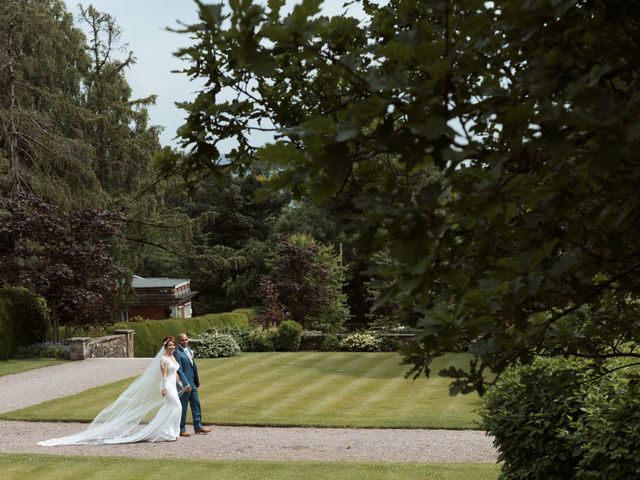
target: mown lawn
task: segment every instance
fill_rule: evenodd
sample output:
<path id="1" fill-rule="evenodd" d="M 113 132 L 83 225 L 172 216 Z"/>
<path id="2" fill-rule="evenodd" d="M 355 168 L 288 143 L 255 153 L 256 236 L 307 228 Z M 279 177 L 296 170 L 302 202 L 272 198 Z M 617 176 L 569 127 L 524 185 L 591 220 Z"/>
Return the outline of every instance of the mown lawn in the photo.
<path id="1" fill-rule="evenodd" d="M 59 364 L 68 362 L 68 360 L 45 358 L 40 359 L 13 359 L 0 361 L 0 376 L 8 375 L 30 370 Z"/>
<path id="2" fill-rule="evenodd" d="M 185 475 L 189 478 L 216 479 L 271 480 L 337 479 L 344 480 L 406 480 L 419 479 L 458 480 L 462 479 L 485 480 L 494 480 L 498 478 L 499 466 L 491 464 L 432 464 L 396 463 L 283 462 L 163 460 L 123 458 L 17 454 L 0 455 L 0 466 L 3 480 L 57 480 L 80 479 L 84 480 L 143 479 L 154 479 L 165 480 Z"/>
<path id="3" fill-rule="evenodd" d="M 296 352 L 292 353 L 245 353 L 233 358 L 198 360 L 201 382 L 200 393 L 205 423 L 235 425 L 438 428 L 463 429 L 479 427 L 476 411 L 482 400 L 474 394 L 451 397 L 448 393 L 449 379 L 438 377 L 414 380 L 403 378 L 408 366 L 398 364 L 402 357 L 393 353 Z M 2 415 L 4 419 L 28 420 L 89 421 L 125 388 L 130 379 Z M 434 362 L 434 372 L 452 363 L 459 366 L 465 365 L 470 358 L 465 355 L 449 355 Z"/>

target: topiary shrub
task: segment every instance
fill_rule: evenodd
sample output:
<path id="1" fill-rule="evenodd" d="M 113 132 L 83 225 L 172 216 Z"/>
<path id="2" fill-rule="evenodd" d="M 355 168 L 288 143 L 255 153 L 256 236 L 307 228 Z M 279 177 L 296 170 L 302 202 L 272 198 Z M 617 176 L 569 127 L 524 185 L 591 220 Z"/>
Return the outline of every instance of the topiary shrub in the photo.
<path id="1" fill-rule="evenodd" d="M 300 347 L 302 326 L 297 322 L 290 320 L 285 320 L 278 325 L 274 339 L 274 346 L 277 351 L 298 351 Z"/>
<path id="2" fill-rule="evenodd" d="M 204 333 L 198 338 L 192 341 L 196 357 L 201 358 L 207 358 L 230 357 L 238 354 L 241 350 L 235 339 L 230 335 L 214 332 L 210 333 Z"/>
<path id="3" fill-rule="evenodd" d="M 50 324 L 50 320 L 45 300 L 23 288 L 0 288 L 0 359 L 6 359 L 13 355 L 19 347 L 45 341 Z"/>
<path id="4" fill-rule="evenodd" d="M 352 333 L 347 335 L 339 341 L 339 346 L 340 350 L 354 352 L 374 352 L 379 351 L 382 345 L 382 341 L 375 335 L 368 333 Z"/>

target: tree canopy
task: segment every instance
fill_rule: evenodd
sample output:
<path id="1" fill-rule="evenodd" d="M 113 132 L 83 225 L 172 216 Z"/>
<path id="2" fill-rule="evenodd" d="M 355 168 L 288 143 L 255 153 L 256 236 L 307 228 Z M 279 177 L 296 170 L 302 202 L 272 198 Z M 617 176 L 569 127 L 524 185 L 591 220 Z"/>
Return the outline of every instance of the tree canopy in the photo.
<path id="1" fill-rule="evenodd" d="M 431 360 L 445 351 L 468 350 L 479 356 L 466 370 L 450 369 L 456 391 L 483 390 L 486 367 L 500 373 L 510 363 L 530 362 L 535 355 L 573 355 L 599 359 L 617 355 L 638 356 L 638 293 L 640 286 L 640 205 L 638 149 L 640 125 L 637 48 L 640 41 L 640 11 L 635 3 L 616 0 L 515 1 L 391 0 L 383 5 L 361 0 L 366 19 L 320 16 L 321 0 L 303 0 L 289 15 L 281 15 L 282 0 L 270 0 L 267 6 L 248 0 L 230 2 L 231 13 L 225 14 L 222 5 L 199 4 L 201 22 L 186 29 L 197 41 L 180 53 L 191 64 L 186 73 L 207 82 L 194 101 L 183 105 L 189 115 L 180 135 L 192 154 L 180 167 L 186 170 L 233 168 L 240 173 L 256 163 L 272 169 L 271 188 L 289 188 L 296 198 L 341 199 L 363 216 L 361 239 L 371 251 L 387 251 L 391 261 L 376 273 L 389 283 L 384 299 L 401 298 L 406 316 L 422 330 L 406 359 L 428 373 Z M 251 144 L 251 133 L 261 129 L 274 130 L 277 140 L 258 149 Z M 231 138 L 238 145 L 222 158 L 218 145 Z"/>

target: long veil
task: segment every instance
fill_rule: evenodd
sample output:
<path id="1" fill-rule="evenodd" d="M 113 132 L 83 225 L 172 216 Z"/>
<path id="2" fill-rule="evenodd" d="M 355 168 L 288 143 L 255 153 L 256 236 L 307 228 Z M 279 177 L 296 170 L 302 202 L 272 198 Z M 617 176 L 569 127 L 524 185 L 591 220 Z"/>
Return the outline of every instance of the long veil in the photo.
<path id="1" fill-rule="evenodd" d="M 111 404 L 99 413 L 86 430 L 70 436 L 39 442 L 39 445 L 46 446 L 84 444 L 100 444 L 108 440 L 123 438 L 132 433 L 135 428 L 144 418 L 162 405 L 165 399 L 160 393 L 161 379 L 160 361 L 165 349 L 161 348 L 144 372 Z"/>

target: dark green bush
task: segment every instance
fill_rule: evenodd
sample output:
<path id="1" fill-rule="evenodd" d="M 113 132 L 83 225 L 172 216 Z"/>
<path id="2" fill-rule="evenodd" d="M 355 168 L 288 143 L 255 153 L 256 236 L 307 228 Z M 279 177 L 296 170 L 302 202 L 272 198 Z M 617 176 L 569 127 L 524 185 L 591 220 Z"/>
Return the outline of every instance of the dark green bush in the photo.
<path id="1" fill-rule="evenodd" d="M 14 356 L 16 358 L 51 358 L 70 359 L 70 349 L 66 344 L 61 342 L 48 341 L 19 347 Z"/>
<path id="2" fill-rule="evenodd" d="M 506 371 L 498 383 L 489 390 L 485 398 L 485 405 L 481 413 L 485 428 L 494 438 L 494 442 L 499 450 L 499 461 L 503 462 L 501 479 L 522 479 L 558 480 L 571 479 L 578 461 L 573 456 L 572 442 L 560 434 L 569 428 L 571 419 L 579 415 L 582 404 L 579 391 L 582 378 L 583 363 L 563 360 L 546 360 L 538 359 L 530 366 L 515 368 Z"/>
<path id="3" fill-rule="evenodd" d="M 299 350 L 310 351 L 322 351 L 325 334 L 317 331 L 304 331 L 304 329 L 301 333 L 301 340 Z"/>
<path id="4" fill-rule="evenodd" d="M 619 371 L 601 380 L 591 388 L 587 388 L 582 407 L 582 415 L 572 423 L 573 431 L 567 432 L 567 438 L 574 443 L 578 462 L 576 477 L 581 480 L 623 480 L 640 477 L 640 414 L 640 384 L 638 376 L 624 371 Z"/>
<path id="5" fill-rule="evenodd" d="M 397 337 L 382 334 L 377 337 L 380 339 L 380 345 L 379 350 L 385 352 L 394 352 L 399 350 L 401 344 Z"/>
<path id="6" fill-rule="evenodd" d="M 189 318 L 175 318 L 164 320 L 146 320 L 142 322 L 122 322 L 115 325 L 116 329 L 130 329 L 135 331 L 134 342 L 136 357 L 147 357 L 154 356 L 161 347 L 163 338 L 168 335 L 176 337 L 183 332 L 191 336 L 196 337 L 208 330 L 214 328 L 237 327 L 248 327 L 250 321 L 255 315 L 255 311 L 251 309 L 238 309 L 231 312 L 217 313 Z"/>
<path id="7" fill-rule="evenodd" d="M 640 397 L 637 377 L 625 370 L 599 377 L 585 361 L 560 359 L 538 359 L 531 366 L 508 369 L 496 385 L 490 388 L 485 398 L 485 405 L 481 413 L 485 428 L 494 438 L 499 451 L 499 461 L 503 461 L 501 480 L 620 479 L 640 478 L 640 458 L 636 455 L 640 445 Z"/>
<path id="8" fill-rule="evenodd" d="M 239 345 L 231 335 L 214 332 L 204 333 L 197 338 L 192 340 L 192 343 L 196 357 L 201 358 L 209 358 L 228 357 L 236 355 L 241 352 Z"/>
<path id="9" fill-rule="evenodd" d="M 322 351 L 340 351 L 340 342 L 336 335 L 332 334 L 327 334 L 324 338 L 322 345 Z"/>
<path id="10" fill-rule="evenodd" d="M 298 351 L 300 347 L 302 326 L 297 322 L 290 320 L 282 321 L 278 326 L 274 340 L 274 346 L 277 351 Z"/>
<path id="11" fill-rule="evenodd" d="M 13 355 L 19 347 L 44 341 L 47 335 L 50 321 L 45 300 L 23 288 L 0 288 L 0 359 L 6 359 Z"/>

